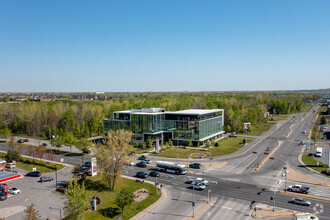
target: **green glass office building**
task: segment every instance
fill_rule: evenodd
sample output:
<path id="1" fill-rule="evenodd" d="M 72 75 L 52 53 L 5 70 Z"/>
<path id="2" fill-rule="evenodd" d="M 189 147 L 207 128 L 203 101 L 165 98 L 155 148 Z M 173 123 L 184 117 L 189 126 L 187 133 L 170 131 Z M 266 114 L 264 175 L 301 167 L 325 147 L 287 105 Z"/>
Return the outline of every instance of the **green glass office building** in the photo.
<path id="1" fill-rule="evenodd" d="M 160 141 L 166 142 L 172 139 L 173 144 L 188 145 L 190 139 L 196 146 L 198 142 L 203 143 L 213 138 L 217 139 L 221 137 L 223 133 L 224 112 L 223 109 L 214 109 L 210 110 L 198 109 L 191 109 L 172 112 L 167 112 L 162 108 L 144 108 L 140 109 L 135 109 L 124 111 L 113 112 L 113 118 L 104 119 L 103 123 L 104 127 L 104 136 L 110 130 L 125 129 L 133 132 L 132 143 L 137 143 L 141 144 L 145 142 L 149 136 L 154 140 L 158 139 Z"/>

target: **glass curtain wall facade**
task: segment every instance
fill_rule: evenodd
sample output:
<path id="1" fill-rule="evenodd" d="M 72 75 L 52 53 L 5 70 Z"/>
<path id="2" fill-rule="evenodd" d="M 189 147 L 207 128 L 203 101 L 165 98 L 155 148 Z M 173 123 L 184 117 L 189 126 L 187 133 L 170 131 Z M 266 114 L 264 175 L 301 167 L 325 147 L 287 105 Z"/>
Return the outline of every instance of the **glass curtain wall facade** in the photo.
<path id="1" fill-rule="evenodd" d="M 131 112 L 127 111 L 119 112 L 114 112 L 114 118 L 110 119 L 104 119 L 103 123 L 104 127 L 104 136 L 111 130 L 123 129 L 132 131 L 133 135 L 132 139 L 132 143 L 143 143 L 149 135 L 153 139 L 159 139 L 160 141 L 164 141 L 163 136 L 166 132 L 166 138 L 170 133 L 170 137 L 174 142 L 175 140 L 188 141 L 192 140 L 194 142 L 203 141 L 216 136 L 223 132 L 223 110 L 195 110 L 188 110 L 188 114 L 184 110 L 179 113 L 173 112 L 168 113 L 164 112 L 150 112 L 132 111 Z M 202 112 L 206 111 L 206 113 Z"/>

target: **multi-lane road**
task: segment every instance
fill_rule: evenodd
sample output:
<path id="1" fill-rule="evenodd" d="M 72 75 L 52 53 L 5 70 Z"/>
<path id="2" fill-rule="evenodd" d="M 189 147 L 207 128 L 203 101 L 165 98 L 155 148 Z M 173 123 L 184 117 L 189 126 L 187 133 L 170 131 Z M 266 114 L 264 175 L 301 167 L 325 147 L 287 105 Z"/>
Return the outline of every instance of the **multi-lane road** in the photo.
<path id="1" fill-rule="evenodd" d="M 258 205 L 273 206 L 274 202 L 271 198 L 275 191 L 284 189 L 283 181 L 280 182 L 284 166 L 289 166 L 315 179 L 323 180 L 323 177 L 314 173 L 299 165 L 297 158 L 301 151 L 303 146 L 299 145 L 300 141 L 304 142 L 308 141 L 308 133 L 311 129 L 313 124 L 312 119 L 314 112 L 319 107 L 315 106 L 303 119 L 303 114 L 298 114 L 291 116 L 287 119 L 276 124 L 267 132 L 250 143 L 238 151 L 231 155 L 216 157 L 213 161 L 228 161 L 229 163 L 221 169 L 215 169 L 211 170 L 204 168 L 200 170 L 196 170 L 185 175 L 170 175 L 162 172 L 159 182 L 167 189 L 168 195 L 167 199 L 141 219 L 186 219 L 191 217 L 207 200 L 207 190 L 199 191 L 188 188 L 189 184 L 185 183 L 188 178 L 193 176 L 202 177 L 208 180 L 212 180 L 218 183 L 210 185 L 212 201 L 199 216 L 198 219 L 250 219 L 254 207 Z M 292 196 L 287 195 L 276 192 L 275 207 L 293 211 L 314 212 L 314 206 L 319 203 L 323 208 L 318 215 L 320 219 L 329 219 L 330 213 L 330 203 L 323 200 L 319 200 L 307 199 L 313 203 L 309 208 L 288 203 Z M 70 156 L 58 155 L 55 161 L 60 161 L 63 157 L 64 163 L 71 164 L 81 164 L 82 158 L 78 156 Z M 127 166 L 123 174 L 129 176 L 134 176 L 137 171 L 144 171 L 149 172 L 153 167 L 141 168 Z M 312 191 L 317 188 L 317 195 L 329 195 L 329 188 L 318 186 L 312 187 Z M 0 144 L 0 150 L 7 150 L 8 146 L 4 144 Z M 269 153 L 274 152 L 271 157 L 274 159 L 265 160 Z M 192 206 L 192 201 L 195 201 L 195 207 Z M 148 178 L 153 181 L 153 176 Z M 150 158 L 154 161 L 158 158 Z M 261 162 L 265 163 L 260 167 Z M 303 131 L 308 131 L 305 135 Z"/>

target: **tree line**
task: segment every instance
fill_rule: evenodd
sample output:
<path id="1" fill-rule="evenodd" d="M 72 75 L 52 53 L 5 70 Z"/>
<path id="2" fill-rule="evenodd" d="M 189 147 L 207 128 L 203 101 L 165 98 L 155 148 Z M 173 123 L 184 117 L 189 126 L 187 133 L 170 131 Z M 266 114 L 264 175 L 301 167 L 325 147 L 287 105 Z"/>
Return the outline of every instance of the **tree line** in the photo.
<path id="1" fill-rule="evenodd" d="M 309 100 L 313 99 L 313 95 L 297 93 L 269 93 L 265 92 L 243 93 L 225 93 L 197 92 L 195 93 L 151 93 L 132 95 L 125 98 L 100 101 L 72 101 L 68 100 L 62 101 L 36 102 L 6 103 L 0 105 L 0 129 L 10 128 L 14 134 L 25 134 L 38 137 L 48 137 L 51 135 L 62 135 L 66 133 L 71 133 L 77 138 L 85 138 L 102 134 L 103 130 L 103 119 L 111 117 L 113 112 L 135 108 L 162 107 L 167 111 L 174 111 L 192 108 L 197 109 L 225 109 L 225 130 L 230 131 L 241 131 L 244 122 L 259 123 L 265 123 L 264 113 L 267 112 L 278 114 L 286 114 L 294 112 L 301 111 L 305 103 Z"/>

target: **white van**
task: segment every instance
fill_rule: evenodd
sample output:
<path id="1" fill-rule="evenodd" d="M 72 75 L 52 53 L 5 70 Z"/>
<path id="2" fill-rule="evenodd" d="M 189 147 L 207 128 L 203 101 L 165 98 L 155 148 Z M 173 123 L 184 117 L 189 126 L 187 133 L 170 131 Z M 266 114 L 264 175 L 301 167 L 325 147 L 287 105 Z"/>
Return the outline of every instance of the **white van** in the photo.
<path id="1" fill-rule="evenodd" d="M 292 217 L 292 220 L 319 220 L 319 218 L 314 214 L 308 213 L 304 213 L 298 212 L 300 213 L 294 213 Z"/>
<path id="2" fill-rule="evenodd" d="M 317 147 L 316 150 L 315 157 L 322 157 L 322 152 L 323 148 L 321 147 Z"/>

